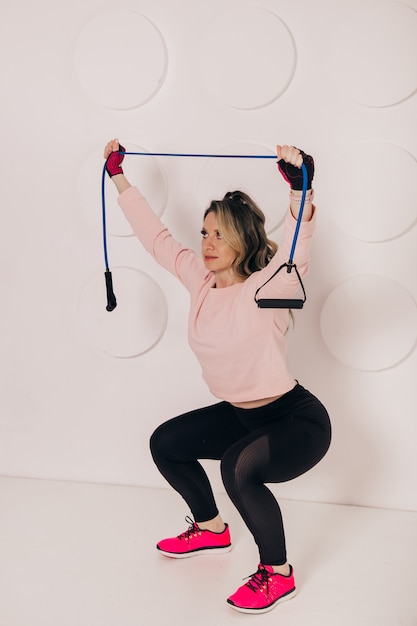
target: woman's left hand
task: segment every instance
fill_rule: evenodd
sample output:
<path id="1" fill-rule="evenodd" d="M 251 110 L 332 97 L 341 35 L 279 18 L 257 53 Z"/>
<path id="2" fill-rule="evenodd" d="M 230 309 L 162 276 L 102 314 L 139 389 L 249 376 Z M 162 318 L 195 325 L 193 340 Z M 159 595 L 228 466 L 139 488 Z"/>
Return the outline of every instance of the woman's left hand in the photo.
<path id="1" fill-rule="evenodd" d="M 314 172 L 314 162 L 313 158 L 297 148 L 293 146 L 283 145 L 277 145 L 278 168 L 283 177 L 290 185 L 292 190 L 302 190 L 303 186 L 303 176 L 301 170 L 301 165 L 304 163 L 306 167 L 308 179 L 307 189 L 311 189 Z"/>

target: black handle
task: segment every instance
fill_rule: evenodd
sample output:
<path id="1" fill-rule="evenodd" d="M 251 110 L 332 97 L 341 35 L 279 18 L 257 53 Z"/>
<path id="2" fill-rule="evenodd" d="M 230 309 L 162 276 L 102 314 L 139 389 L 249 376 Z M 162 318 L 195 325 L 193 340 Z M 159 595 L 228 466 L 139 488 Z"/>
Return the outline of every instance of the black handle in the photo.
<path id="1" fill-rule="evenodd" d="M 302 309 L 304 304 L 304 300 L 300 299 L 258 299 L 257 302 L 259 308 L 274 308 L 297 309 Z"/>
<path id="2" fill-rule="evenodd" d="M 105 277 L 107 296 L 107 303 L 106 310 L 110 312 L 116 308 L 117 304 L 115 295 L 113 291 L 112 276 L 110 271 L 106 269 L 105 273 Z"/>

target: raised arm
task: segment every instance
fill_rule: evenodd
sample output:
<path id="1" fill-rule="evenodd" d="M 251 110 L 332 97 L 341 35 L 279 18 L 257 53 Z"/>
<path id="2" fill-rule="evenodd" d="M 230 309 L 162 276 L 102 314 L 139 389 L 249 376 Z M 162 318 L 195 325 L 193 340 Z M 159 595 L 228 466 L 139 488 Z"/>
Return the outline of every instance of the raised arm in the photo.
<path id="1" fill-rule="evenodd" d="M 312 202 L 314 194 L 312 188 L 312 181 L 314 174 L 314 163 L 313 158 L 302 151 L 292 146 L 284 145 L 277 145 L 278 168 L 285 180 L 289 183 L 291 188 L 290 197 L 290 206 L 291 212 L 296 219 L 299 214 L 302 192 L 302 186 L 303 178 L 301 170 L 301 166 L 304 161 L 306 167 L 308 178 L 306 199 L 302 217 L 302 221 L 309 221 L 313 215 L 314 209 Z"/>

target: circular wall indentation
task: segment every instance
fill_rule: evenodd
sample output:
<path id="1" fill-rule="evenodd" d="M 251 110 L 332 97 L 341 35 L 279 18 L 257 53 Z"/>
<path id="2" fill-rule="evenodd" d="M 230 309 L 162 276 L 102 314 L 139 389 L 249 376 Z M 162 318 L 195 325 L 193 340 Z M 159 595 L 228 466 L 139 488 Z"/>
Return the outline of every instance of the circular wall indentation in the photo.
<path id="1" fill-rule="evenodd" d="M 417 309 L 415 301 L 408 291 L 398 283 L 386 277 L 375 275 L 359 275 L 351 278 L 342 283 L 331 292 L 324 303 L 320 320 L 322 336 L 330 352 L 345 365 L 362 371 L 381 371 L 395 366 L 407 357 L 414 348 L 417 340 Z"/>
<path id="2" fill-rule="evenodd" d="M 156 214 L 160 217 L 166 208 L 168 197 L 168 190 L 167 179 L 160 163 L 155 157 L 147 156 L 126 155 L 123 164 L 124 173 L 132 185 L 136 186 L 145 197 Z M 104 164 L 103 151 L 96 150 L 85 159 L 81 166 L 78 181 L 78 193 L 83 213 L 83 218 L 96 231 L 101 228 L 101 175 Z M 118 194 L 114 185 L 106 174 L 105 186 L 106 220 L 108 234 L 116 236 L 132 236 L 132 230 L 117 202 Z M 121 141 L 128 152 L 147 152 L 144 148 L 128 142 Z"/>
<path id="3" fill-rule="evenodd" d="M 106 107 L 113 109 L 129 109 L 137 107 L 150 100 L 160 89 L 165 79 L 168 61 L 165 43 L 160 32 L 150 20 L 138 12 L 120 9 L 107 11 L 95 16 L 82 28 L 75 45 L 74 59 L 76 75 L 82 86 L 92 99 Z"/>
<path id="4" fill-rule="evenodd" d="M 224 14 L 213 23 L 202 36 L 198 57 L 198 71 L 203 85 L 213 98 L 236 109 L 255 109 L 267 106 L 282 95 L 292 80 L 296 64 L 296 51 L 293 38 L 288 28 L 280 18 L 268 10 L 256 8 L 244 8 L 240 7 L 235 11 Z"/>
<path id="5" fill-rule="evenodd" d="M 406 232 L 416 222 L 417 188 L 413 181 L 417 180 L 417 163 L 413 156 L 398 146 L 380 143 L 368 143 L 354 146 L 337 157 L 334 175 L 328 182 L 323 190 L 323 197 L 331 207 L 330 214 L 338 226 L 348 234 L 360 240 L 368 242 L 381 242 L 396 238 Z"/>
<path id="6" fill-rule="evenodd" d="M 112 276 L 114 291 L 117 302 L 117 307 L 109 313 L 106 309 L 107 301 L 104 274 L 94 276 L 86 283 L 79 298 L 78 309 L 79 322 L 89 341 L 100 351 L 113 357 L 124 358 L 136 357 L 149 351 L 157 344 L 164 334 L 167 323 L 167 305 L 165 297 L 159 286 L 148 274 L 131 267 L 117 267 L 112 269 Z"/>
<path id="7" fill-rule="evenodd" d="M 276 228 L 283 219 L 289 207 L 288 190 L 282 183 L 275 159 L 229 158 L 209 158 L 204 164 L 199 175 L 197 183 L 197 191 L 199 199 L 205 210 L 212 199 L 221 199 L 226 192 L 238 189 L 247 193 L 252 197 L 266 215 L 266 227 L 269 233 Z M 241 155 L 275 155 L 272 151 L 260 145 L 239 143 L 231 145 L 216 151 L 220 154 Z"/>
<path id="8" fill-rule="evenodd" d="M 336 28 L 332 53 L 332 66 L 335 70 L 334 79 L 341 87 L 348 97 L 360 104 L 372 107 L 382 107 L 394 105 L 406 99 L 417 90 L 417 12 L 407 4 L 400 2 L 380 1 L 378 2 L 363 2 L 345 3 L 343 14 Z"/>

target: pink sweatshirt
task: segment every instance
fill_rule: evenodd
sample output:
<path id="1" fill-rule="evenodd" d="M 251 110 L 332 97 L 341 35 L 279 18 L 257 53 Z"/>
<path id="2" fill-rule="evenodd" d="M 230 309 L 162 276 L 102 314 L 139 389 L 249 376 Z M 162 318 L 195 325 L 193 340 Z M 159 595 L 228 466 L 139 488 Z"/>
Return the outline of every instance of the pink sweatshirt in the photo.
<path id="1" fill-rule="evenodd" d="M 119 195 L 119 203 L 134 232 L 144 246 L 154 257 L 158 263 L 177 277 L 189 291 L 191 298 L 188 333 L 190 345 L 201 365 L 203 378 L 214 396 L 232 403 L 250 401 L 286 393 L 294 386 L 294 379 L 288 371 L 286 363 L 286 340 L 285 335 L 289 321 L 289 311 L 285 309 L 259 309 L 254 299 L 255 290 L 264 283 L 281 264 L 288 261 L 296 222 L 290 211 L 286 215 L 283 239 L 278 251 L 267 267 L 254 273 L 243 282 L 224 288 L 214 288 L 215 277 L 205 266 L 202 259 L 194 251 L 183 246 L 173 238 L 170 232 L 150 208 L 146 200 L 135 187 L 131 187 Z M 299 289 L 299 283 L 294 270 L 289 274 L 284 267 L 257 296 L 263 298 L 295 298 Z M 306 275 L 311 238 L 315 228 L 315 216 L 311 220 L 301 223 L 294 259 L 300 274 Z"/>

